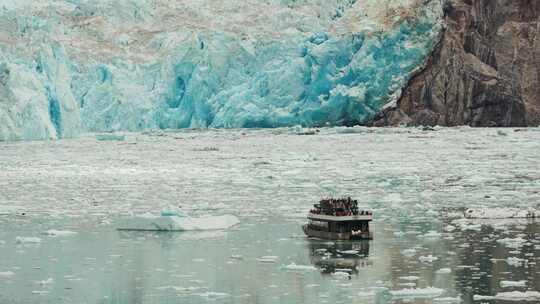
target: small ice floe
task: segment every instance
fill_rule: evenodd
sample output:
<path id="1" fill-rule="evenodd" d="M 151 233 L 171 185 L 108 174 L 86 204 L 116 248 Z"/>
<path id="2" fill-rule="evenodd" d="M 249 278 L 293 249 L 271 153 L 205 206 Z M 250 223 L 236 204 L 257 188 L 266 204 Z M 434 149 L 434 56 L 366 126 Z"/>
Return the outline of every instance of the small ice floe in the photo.
<path id="1" fill-rule="evenodd" d="M 37 244 L 41 243 L 41 238 L 35 237 L 16 237 L 15 239 L 15 243 L 18 244 Z"/>
<path id="2" fill-rule="evenodd" d="M 238 260 L 242 260 L 245 258 L 241 255 L 234 254 L 230 256 L 231 259 Z"/>
<path id="3" fill-rule="evenodd" d="M 518 249 L 520 248 L 527 243 L 527 240 L 524 239 L 520 237 L 516 237 L 518 238 L 506 238 L 497 240 L 497 242 L 505 245 L 505 247 L 513 249 Z"/>
<path id="4" fill-rule="evenodd" d="M 417 251 L 415 250 L 417 249 L 411 248 L 410 249 L 406 249 L 400 252 L 405 256 L 410 257 L 411 257 L 415 256 Z"/>
<path id="5" fill-rule="evenodd" d="M 419 259 L 421 262 L 430 263 L 434 262 L 434 261 L 438 260 L 438 257 L 436 257 L 432 255 L 427 255 L 429 256 L 420 256 Z"/>
<path id="6" fill-rule="evenodd" d="M 44 233 L 44 234 L 52 237 L 61 236 L 59 237 L 66 236 L 72 236 L 77 234 L 77 232 L 65 230 L 58 230 L 52 229 L 45 232 Z"/>
<path id="7" fill-rule="evenodd" d="M 399 283 L 398 286 L 400 286 L 412 288 L 417 286 L 417 284 L 413 282 L 409 282 L 405 283 Z"/>
<path id="8" fill-rule="evenodd" d="M 49 291 L 37 290 L 33 291 L 30 293 L 37 295 L 44 295 L 49 294 Z"/>
<path id="9" fill-rule="evenodd" d="M 505 260 L 508 265 L 509 265 L 517 267 L 524 265 L 526 262 L 526 260 L 524 259 L 519 258 L 515 257 L 509 257 Z"/>
<path id="10" fill-rule="evenodd" d="M 49 279 L 38 281 L 35 282 L 35 283 L 42 286 L 47 285 L 53 284 L 54 283 L 54 279 L 52 278 L 47 278 Z"/>
<path id="11" fill-rule="evenodd" d="M 419 277 L 417 276 L 403 276 L 398 278 L 401 280 L 410 281 L 415 281 L 419 280 Z"/>
<path id="12" fill-rule="evenodd" d="M 286 270 L 297 271 L 312 271 L 317 270 L 317 268 L 313 266 L 309 265 L 298 265 L 294 263 L 291 263 L 291 264 L 284 266 L 281 267 Z"/>
<path id="13" fill-rule="evenodd" d="M 433 299 L 433 303 L 448 304 L 454 304 L 461 303 L 462 301 L 460 297 L 440 297 L 442 298 L 437 298 Z"/>
<path id="14" fill-rule="evenodd" d="M 513 287 L 525 287 L 527 282 L 526 280 L 514 281 L 506 281 L 502 280 L 504 281 L 500 281 L 500 285 L 502 288 Z"/>
<path id="15" fill-rule="evenodd" d="M 228 297 L 230 296 L 230 294 L 222 292 L 215 292 L 207 291 L 207 292 L 195 294 L 196 295 L 197 295 L 204 298 L 214 299 L 218 299 Z"/>
<path id="16" fill-rule="evenodd" d="M 359 251 L 357 250 L 346 250 L 340 251 L 342 250 L 337 250 L 338 253 L 345 255 L 355 255 L 359 253 Z"/>
<path id="17" fill-rule="evenodd" d="M 2 271 L 4 272 L 0 272 L 0 278 L 3 278 L 10 277 L 14 275 L 15 275 L 15 273 L 11 271 Z"/>
<path id="18" fill-rule="evenodd" d="M 535 210 L 530 208 L 526 209 L 510 208 L 479 208 L 477 209 L 467 209 L 464 213 L 465 218 L 474 219 L 496 219 L 519 218 L 537 218 L 540 214 Z"/>
<path id="19" fill-rule="evenodd" d="M 431 287 L 424 288 L 410 288 L 399 290 L 393 290 L 389 293 L 395 298 L 434 298 L 438 297 L 443 294 L 444 290 L 439 288 Z"/>
<path id="20" fill-rule="evenodd" d="M 360 298 L 374 298 L 376 295 L 376 291 L 374 290 L 366 290 L 364 291 L 360 291 L 357 293 L 357 297 Z"/>
<path id="21" fill-rule="evenodd" d="M 259 258 L 256 260 L 263 263 L 275 263 L 277 261 L 278 257 L 279 256 L 263 256 Z"/>
<path id="22" fill-rule="evenodd" d="M 436 274 L 447 274 L 451 273 L 451 269 L 449 268 L 442 268 L 438 270 L 437 269 Z"/>
<path id="23" fill-rule="evenodd" d="M 540 292 L 534 291 L 527 291 L 523 292 L 517 291 L 510 292 L 504 292 L 498 293 L 494 296 L 473 295 L 473 301 L 490 300 L 510 301 L 521 302 L 529 302 L 536 301 L 534 302 L 540 301 Z"/>
<path id="24" fill-rule="evenodd" d="M 227 229 L 238 224 L 239 222 L 238 218 L 232 215 L 211 216 L 195 218 L 174 213 L 175 214 L 163 213 L 159 216 L 150 214 L 146 214 L 125 219 L 118 225 L 118 230 L 152 231 L 187 231 L 210 230 L 220 230 Z"/>
<path id="25" fill-rule="evenodd" d="M 448 225 L 444 227 L 444 231 L 448 232 L 452 232 L 456 230 L 457 228 L 455 226 L 451 225 Z"/>
<path id="26" fill-rule="evenodd" d="M 6 243 L 6 241 L 2 240 L 0 240 L 0 246 L 3 245 L 7 244 Z"/>
<path id="27" fill-rule="evenodd" d="M 442 234 L 436 231 L 428 231 L 427 233 L 421 236 L 421 237 L 429 239 L 439 238 L 441 235 Z"/>
<path id="28" fill-rule="evenodd" d="M 350 279 L 351 275 L 349 272 L 343 271 L 336 271 L 331 273 L 331 276 L 336 279 Z"/>

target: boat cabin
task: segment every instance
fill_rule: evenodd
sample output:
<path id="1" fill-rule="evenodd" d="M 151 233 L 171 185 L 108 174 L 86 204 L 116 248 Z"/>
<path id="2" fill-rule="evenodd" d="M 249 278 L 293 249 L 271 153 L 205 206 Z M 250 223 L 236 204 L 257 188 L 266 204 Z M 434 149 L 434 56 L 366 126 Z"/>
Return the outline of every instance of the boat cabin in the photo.
<path id="1" fill-rule="evenodd" d="M 369 222 L 373 220 L 373 214 L 369 211 L 362 211 L 358 209 L 358 202 L 349 198 L 343 199 L 324 199 L 314 206 L 308 215 L 308 223 L 302 227 L 307 236 L 327 239 L 342 240 L 365 239 L 372 239 L 372 235 L 369 229 Z"/>

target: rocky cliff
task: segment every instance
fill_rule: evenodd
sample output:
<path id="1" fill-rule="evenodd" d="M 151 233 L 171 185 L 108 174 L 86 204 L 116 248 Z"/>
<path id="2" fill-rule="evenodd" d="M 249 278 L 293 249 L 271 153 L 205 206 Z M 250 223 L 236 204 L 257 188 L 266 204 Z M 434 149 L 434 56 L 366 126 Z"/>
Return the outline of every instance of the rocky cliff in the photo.
<path id="1" fill-rule="evenodd" d="M 405 124 L 410 125 L 440 125 L 444 126 L 467 125 L 482 127 L 487 126 L 538 126 L 540 122 L 540 0 L 448 0 L 444 6 L 445 29 L 439 43 L 426 63 L 425 67 L 410 80 L 398 101 L 387 107 L 377 115 L 372 124 L 376 126 Z"/>

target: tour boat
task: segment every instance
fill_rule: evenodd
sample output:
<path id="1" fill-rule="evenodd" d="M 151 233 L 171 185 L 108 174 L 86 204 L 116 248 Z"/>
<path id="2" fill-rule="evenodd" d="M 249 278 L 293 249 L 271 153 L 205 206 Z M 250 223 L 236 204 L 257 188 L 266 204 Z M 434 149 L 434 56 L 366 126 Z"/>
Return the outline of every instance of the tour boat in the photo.
<path id="1" fill-rule="evenodd" d="M 372 239 L 372 234 L 369 229 L 369 222 L 373 220 L 373 214 L 369 211 L 360 211 L 358 208 L 358 202 L 349 198 L 343 199 L 323 199 L 311 209 L 307 217 L 309 222 L 302 226 L 304 232 L 307 236 L 317 238 L 335 240 L 353 240 Z"/>

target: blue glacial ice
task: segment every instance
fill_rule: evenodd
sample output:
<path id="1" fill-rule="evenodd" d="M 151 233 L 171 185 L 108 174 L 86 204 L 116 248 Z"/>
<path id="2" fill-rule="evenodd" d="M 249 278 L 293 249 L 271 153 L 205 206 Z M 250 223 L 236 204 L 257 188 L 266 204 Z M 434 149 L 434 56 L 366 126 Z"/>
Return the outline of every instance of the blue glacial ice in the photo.
<path id="1" fill-rule="evenodd" d="M 358 1 L 352 0 L 252 0 L 240 1 L 218 0 L 167 1 L 163 0 L 51 0 L 47 1 L 1 0 L 0 5 L 0 140 L 35 139 L 51 139 L 76 136 L 84 132 L 135 131 L 146 129 L 187 128 L 277 127 L 288 126 L 350 125 L 363 122 L 399 95 L 401 89 L 414 71 L 420 68 L 438 40 L 441 26 L 441 1 L 399 0 Z"/>

